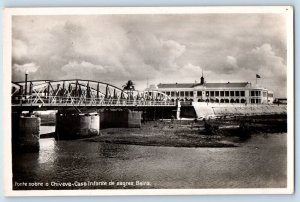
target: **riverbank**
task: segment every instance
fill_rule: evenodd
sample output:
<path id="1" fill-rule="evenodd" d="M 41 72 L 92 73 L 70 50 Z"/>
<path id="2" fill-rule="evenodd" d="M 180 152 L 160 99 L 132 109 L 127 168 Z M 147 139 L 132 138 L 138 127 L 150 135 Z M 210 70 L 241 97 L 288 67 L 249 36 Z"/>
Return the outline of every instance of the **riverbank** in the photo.
<path id="1" fill-rule="evenodd" d="M 287 131 L 286 127 L 287 121 L 285 115 L 262 115 L 260 116 L 234 117 L 218 119 L 204 120 L 200 121 L 196 120 L 160 120 L 147 122 L 142 124 L 141 128 L 110 128 L 101 130 L 101 135 L 99 136 L 87 139 L 85 141 L 106 143 L 151 146 L 161 146 L 184 147 L 237 147 L 244 141 L 250 138 L 253 133 L 257 134 L 278 133 L 283 133 Z"/>
<path id="2" fill-rule="evenodd" d="M 150 146 L 160 146 L 183 147 L 234 147 L 238 145 L 231 141 L 226 140 L 219 135 L 208 136 L 204 134 L 205 128 L 202 126 L 190 123 L 192 121 L 182 123 L 179 121 L 151 121 L 143 124 L 141 128 L 112 128 L 101 130 L 101 135 L 93 138 L 85 139 L 85 141 L 96 142 L 119 144 L 137 145 Z"/>

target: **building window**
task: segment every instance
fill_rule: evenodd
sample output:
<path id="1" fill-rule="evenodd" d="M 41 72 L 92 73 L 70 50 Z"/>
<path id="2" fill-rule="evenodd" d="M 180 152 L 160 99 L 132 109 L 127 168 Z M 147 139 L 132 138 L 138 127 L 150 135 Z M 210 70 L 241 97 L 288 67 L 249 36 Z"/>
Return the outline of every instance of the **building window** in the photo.
<path id="1" fill-rule="evenodd" d="M 231 98 L 230 103 L 234 103 L 234 99 L 232 99 Z"/>
<path id="2" fill-rule="evenodd" d="M 219 91 L 215 91 L 215 96 L 219 96 Z"/>
<path id="3" fill-rule="evenodd" d="M 224 91 L 220 91 L 220 94 L 223 98 L 224 96 Z"/>
<path id="4" fill-rule="evenodd" d="M 192 98 L 194 93 L 192 92 L 194 91 L 190 91 L 190 95 Z"/>
<path id="5" fill-rule="evenodd" d="M 197 91 L 197 96 L 199 96 L 197 97 L 202 96 L 202 91 Z"/>
<path id="6" fill-rule="evenodd" d="M 240 91 L 235 91 L 235 96 L 240 96 Z"/>
<path id="7" fill-rule="evenodd" d="M 251 103 L 255 103 L 255 99 L 251 99 Z"/>
<path id="8" fill-rule="evenodd" d="M 209 91 L 206 91 L 206 97 L 210 96 L 209 95 Z"/>
<path id="9" fill-rule="evenodd" d="M 170 93 L 168 90 L 166 93 L 169 97 Z"/>
<path id="10" fill-rule="evenodd" d="M 184 91 L 180 91 L 180 96 L 183 97 L 184 97 Z"/>
<path id="11" fill-rule="evenodd" d="M 225 91 L 225 96 L 228 97 L 229 95 L 229 91 Z"/>
<path id="12" fill-rule="evenodd" d="M 251 91 L 251 96 L 261 96 L 261 91 Z"/>
<path id="13" fill-rule="evenodd" d="M 230 91 L 230 96 L 234 96 L 234 91 Z"/>
<path id="14" fill-rule="evenodd" d="M 243 98 L 245 95 L 245 91 L 240 91 L 240 94 Z"/>
<path id="15" fill-rule="evenodd" d="M 185 91 L 185 96 L 188 97 L 189 96 L 189 92 L 187 91 Z"/>
<path id="16" fill-rule="evenodd" d="M 214 91 L 210 91 L 210 96 L 213 97 L 214 97 Z"/>
<path id="17" fill-rule="evenodd" d="M 175 96 L 175 92 L 173 91 L 171 91 L 171 96 L 174 97 Z"/>

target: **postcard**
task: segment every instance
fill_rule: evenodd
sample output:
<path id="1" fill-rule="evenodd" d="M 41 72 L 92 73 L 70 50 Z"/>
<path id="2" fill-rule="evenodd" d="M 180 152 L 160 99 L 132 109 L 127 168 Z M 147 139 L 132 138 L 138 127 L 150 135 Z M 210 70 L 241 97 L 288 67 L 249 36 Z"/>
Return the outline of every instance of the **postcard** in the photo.
<path id="1" fill-rule="evenodd" d="M 92 8 L 5 8 L 4 44 L 5 174 L 5 196 L 46 196 L 125 195 L 281 194 L 292 194 L 294 190 L 294 69 L 293 8 L 289 6 L 245 7 L 123 7 Z"/>

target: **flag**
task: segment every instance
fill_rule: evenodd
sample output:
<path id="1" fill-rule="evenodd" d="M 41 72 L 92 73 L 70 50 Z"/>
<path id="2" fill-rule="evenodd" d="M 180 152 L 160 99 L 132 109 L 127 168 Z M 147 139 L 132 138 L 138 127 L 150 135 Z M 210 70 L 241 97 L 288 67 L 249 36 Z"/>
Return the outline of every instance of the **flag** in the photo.
<path id="1" fill-rule="evenodd" d="M 260 75 L 256 74 L 256 78 L 261 78 Z"/>

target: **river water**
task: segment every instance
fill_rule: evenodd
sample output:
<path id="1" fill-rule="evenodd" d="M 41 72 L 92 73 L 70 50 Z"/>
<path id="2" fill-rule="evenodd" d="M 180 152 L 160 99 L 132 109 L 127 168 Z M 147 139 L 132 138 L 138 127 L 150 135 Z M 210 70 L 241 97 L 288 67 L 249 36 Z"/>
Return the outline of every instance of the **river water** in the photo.
<path id="1" fill-rule="evenodd" d="M 286 133 L 281 134 L 257 134 L 239 147 L 229 148 L 193 148 L 171 147 L 145 146 L 114 144 L 91 142 L 85 140 L 63 141 L 56 141 L 52 138 L 40 139 L 40 152 L 36 154 L 23 154 L 15 156 L 13 162 L 13 181 L 14 189 L 95 189 L 152 188 L 251 188 L 286 187 L 287 169 Z"/>

